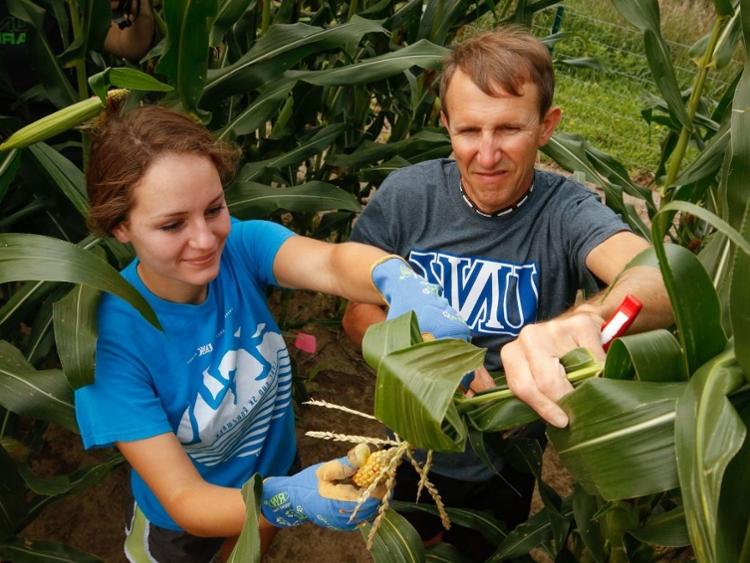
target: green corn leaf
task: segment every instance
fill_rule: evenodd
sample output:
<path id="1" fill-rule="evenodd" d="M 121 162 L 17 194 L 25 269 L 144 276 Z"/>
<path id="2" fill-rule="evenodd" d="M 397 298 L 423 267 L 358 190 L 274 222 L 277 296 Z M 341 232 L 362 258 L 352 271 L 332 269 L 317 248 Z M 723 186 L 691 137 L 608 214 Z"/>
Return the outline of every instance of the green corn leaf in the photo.
<path id="1" fill-rule="evenodd" d="M 711 137 L 705 147 L 690 164 L 683 169 L 678 177 L 674 183 L 679 186 L 691 184 L 707 178 L 714 177 L 720 170 L 726 150 L 730 142 L 730 129 L 727 121 L 716 134 Z"/>
<path id="2" fill-rule="evenodd" d="M 441 542 L 439 544 L 426 548 L 425 557 L 425 561 L 437 563 L 471 563 L 473 560 L 464 554 L 458 549 L 454 547 L 450 544 Z"/>
<path id="3" fill-rule="evenodd" d="M 628 530 L 628 533 L 640 541 L 651 545 L 658 546 L 680 547 L 690 545 L 690 540 L 685 519 L 684 509 L 681 505 L 670 511 L 653 515 L 641 526 L 637 528 Z"/>
<path id="4" fill-rule="evenodd" d="M 217 71 L 210 73 L 206 89 L 206 96 L 217 101 L 232 94 L 253 89 L 276 78 L 308 56 L 325 50 L 340 49 L 344 46 L 358 43 L 366 33 L 384 33 L 385 29 L 377 22 L 354 16 L 350 22 L 327 29 L 323 29 L 300 23 L 272 25 L 264 35 L 236 63 Z"/>
<path id="5" fill-rule="evenodd" d="M 4 560 L 16 563 L 47 563 L 51 562 L 62 563 L 103 563 L 102 560 L 90 554 L 62 544 L 52 542 L 32 540 L 25 538 L 13 538 L 0 542 L 0 557 Z"/>
<path id="6" fill-rule="evenodd" d="M 545 507 L 524 523 L 520 525 L 510 532 L 492 556 L 487 559 L 485 563 L 499 563 L 515 557 L 519 557 L 528 554 L 530 550 L 548 541 L 552 536 L 552 527 Z M 564 499 L 560 510 L 563 515 L 569 518 L 573 515 L 570 499 Z"/>
<path id="7" fill-rule="evenodd" d="M 294 80 L 282 79 L 259 91 L 258 97 L 249 104 L 224 127 L 218 136 L 221 140 L 230 133 L 237 135 L 246 135 L 262 127 L 277 111 L 292 91 L 296 83 Z"/>
<path id="8" fill-rule="evenodd" d="M 174 90 L 172 86 L 162 82 L 150 75 L 137 69 L 122 67 L 111 68 L 108 75 L 111 85 L 120 88 L 124 88 L 130 90 L 152 92 L 168 92 Z"/>
<path id="9" fill-rule="evenodd" d="M 242 486 L 242 493 L 246 508 L 245 524 L 236 544 L 226 563 L 261 563 L 261 547 L 259 529 L 260 508 L 262 487 L 262 479 L 259 474 L 255 474 Z"/>
<path id="10" fill-rule="evenodd" d="M 217 47 L 222 41 L 227 32 L 240 18 L 255 0 L 224 0 L 219 7 L 210 32 L 209 43 L 211 47 Z"/>
<path id="11" fill-rule="evenodd" d="M 0 235 L 0 283 L 31 280 L 44 281 L 56 281 L 85 284 L 97 289 L 109 292 L 127 301 L 150 323 L 157 328 L 161 328 L 156 315 L 141 294 L 121 277 L 109 264 L 89 251 L 70 243 L 49 237 L 27 234 L 8 233 Z"/>
<path id="12" fill-rule="evenodd" d="M 548 428 L 548 435 L 556 447 L 563 462 L 577 481 L 591 494 L 597 493 L 606 500 L 617 500 L 665 491 L 678 486 L 674 444 L 675 402 L 685 388 L 685 383 L 661 383 L 592 379 L 583 383 L 575 390 L 561 400 L 560 404 L 569 416 L 570 424 L 567 429 Z"/>
<path id="13" fill-rule="evenodd" d="M 29 35 L 29 48 L 36 73 L 44 89 L 44 95 L 59 109 L 70 105 L 77 101 L 77 96 L 72 86 L 68 80 L 55 54 L 47 41 L 44 24 L 45 10 L 29 0 L 7 0 L 8 13 L 32 25 L 35 32 Z"/>
<path id="14" fill-rule="evenodd" d="M 404 517 L 400 515 L 393 509 L 389 509 L 382 520 L 374 539 L 372 550 L 372 556 L 375 561 L 386 563 L 422 563 L 425 559 L 424 548 L 419 534 Z M 367 539 L 372 525 L 366 524 L 360 528 L 363 537 Z"/>
<path id="15" fill-rule="evenodd" d="M 327 158 L 326 164 L 349 169 L 376 162 L 392 157 L 391 163 L 409 163 L 404 156 L 420 151 L 433 148 L 437 146 L 450 146 L 450 139 L 442 132 L 427 130 L 423 130 L 404 140 L 387 143 L 364 142 L 352 154 L 336 154 Z"/>
<path id="16" fill-rule="evenodd" d="M 58 370 L 49 370 L 37 371 L 25 359 L 21 352 L 5 341 L 0 341 L 0 406 L 16 414 L 59 424 L 73 431 L 77 430 L 73 401 L 73 393 L 63 373 Z"/>
<path id="17" fill-rule="evenodd" d="M 85 179 L 82 171 L 63 155 L 45 143 L 41 142 L 28 146 L 29 151 L 38 167 L 69 200 L 82 217 L 87 217 L 89 208 L 85 188 Z"/>
<path id="18" fill-rule="evenodd" d="M 388 176 L 388 174 L 411 164 L 413 164 L 405 158 L 397 155 L 382 163 L 382 164 L 360 169 L 358 175 L 362 180 L 378 184 Z"/>
<path id="19" fill-rule="evenodd" d="M 682 359 L 682 351 L 678 341 L 669 331 L 662 329 L 621 337 L 614 340 L 608 350 L 603 374 L 604 378 L 617 379 L 631 379 L 636 378 L 641 381 L 663 382 L 678 381 L 687 381 L 690 375 L 684 371 L 684 363 Z"/>
<path id="20" fill-rule="evenodd" d="M 421 40 L 416 43 L 391 53 L 368 59 L 357 63 L 325 70 L 315 71 L 287 71 L 286 76 L 313 84 L 329 86 L 359 84 L 381 80 L 402 72 L 414 66 L 429 69 L 435 69 L 439 67 L 448 50 L 425 40 Z"/>
<path id="21" fill-rule="evenodd" d="M 372 325 L 366 331 L 362 345 L 362 354 L 367 364 L 377 372 L 383 357 L 395 351 L 406 348 L 423 341 L 414 312 L 410 312 L 393 319 Z"/>
<path id="22" fill-rule="evenodd" d="M 634 264 L 653 264 L 653 255 L 657 255 L 665 286 L 671 300 L 680 345 L 684 352 L 684 372 L 691 373 L 710 358 L 722 351 L 726 343 L 726 338 L 721 327 L 721 307 L 710 277 L 696 256 L 688 250 L 676 245 L 664 245 L 664 237 L 670 223 L 673 212 L 661 211 L 653 217 L 652 236 L 653 252 L 639 255 Z"/>
<path id="23" fill-rule="evenodd" d="M 383 357 L 378 368 L 375 398 L 375 416 L 389 428 L 417 447 L 439 451 L 463 451 L 467 436 L 466 425 L 460 418 L 453 403 L 453 396 L 464 374 L 471 372 L 483 364 L 485 350 L 452 338 L 437 341 L 424 342 L 408 348 L 395 351 Z"/>
<path id="24" fill-rule="evenodd" d="M 113 470 L 123 464 L 124 460 L 120 454 L 114 454 L 104 461 L 80 468 L 67 475 L 55 475 L 48 477 L 41 477 L 32 472 L 31 468 L 25 465 L 19 466 L 19 473 L 28 488 L 38 495 L 50 497 L 58 497 L 84 490 L 108 476 Z"/>
<path id="25" fill-rule="evenodd" d="M 732 561 L 728 553 L 720 553 L 717 537 L 719 516 L 718 511 L 723 475 L 729 463 L 741 448 L 747 433 L 745 425 L 729 402 L 728 395 L 746 383 L 731 348 L 698 369 L 677 403 L 675 439 L 679 479 L 691 543 L 699 561 Z"/>
<path id="26" fill-rule="evenodd" d="M 191 113 L 198 113 L 198 102 L 202 94 L 206 77 L 208 61 L 208 36 L 216 9 L 216 2 L 211 0 L 164 0 L 164 17 L 167 28 L 167 40 L 166 49 L 157 66 L 157 72 L 162 73 L 168 77 L 170 84 L 174 85 L 183 108 Z"/>
<path id="27" fill-rule="evenodd" d="M 750 255 L 750 241 L 746 238 L 729 224 L 713 213 L 704 208 L 689 202 L 683 201 L 673 201 L 661 207 L 660 212 L 666 213 L 678 211 L 688 213 L 697 217 L 705 221 L 713 226 L 719 231 L 725 235 L 745 254 Z"/>
<path id="28" fill-rule="evenodd" d="M 574 491 L 572 497 L 572 506 L 577 530 L 595 563 L 606 563 L 606 556 L 604 550 L 604 540 L 598 520 L 597 516 L 600 506 L 600 500 L 594 495 L 589 494 L 579 485 L 575 485 Z"/>
<path id="29" fill-rule="evenodd" d="M 451 507 L 446 507 L 446 511 L 452 526 L 455 525 L 471 529 L 477 531 L 491 544 L 496 545 L 503 541 L 507 535 L 503 525 L 492 515 L 479 510 L 473 510 Z M 399 501 L 392 501 L 391 506 L 399 512 L 412 512 L 417 511 L 439 516 L 439 512 L 434 504 L 414 503 Z"/>
<path id="30" fill-rule="evenodd" d="M 1 157 L 0 164 L 0 204 L 7 193 L 9 187 L 15 179 L 20 163 L 19 153 L 18 149 L 13 149 Z"/>
<path id="31" fill-rule="evenodd" d="M 692 128 L 681 94 L 673 66 L 671 62 L 671 56 L 668 45 L 661 34 L 659 5 L 656 0 L 613 0 L 615 7 L 628 21 L 642 32 L 644 37 L 644 43 L 647 59 L 652 76 L 669 108 L 671 115 L 681 124 L 688 129 Z"/>
<path id="32" fill-rule="evenodd" d="M 733 99 L 731 118 L 731 155 L 726 176 L 726 189 L 730 223 L 739 230 L 745 240 L 750 240 L 750 195 L 747 188 L 747 181 L 750 174 L 750 114 L 750 63 L 747 58 L 750 53 L 750 1 L 742 0 L 740 4 L 741 20 L 745 52 L 745 65 Z M 747 289 L 750 278 L 750 256 L 737 252 L 732 269 L 732 277 L 730 289 L 730 316 L 735 340 L 738 344 L 748 342 L 750 338 L 750 298 Z M 748 382 L 750 382 L 750 351 L 747 346 L 737 345 L 736 356 L 743 368 Z"/>
<path id="33" fill-rule="evenodd" d="M 346 210 L 354 212 L 360 211 L 361 207 L 355 196 L 331 184 L 316 181 L 294 186 L 277 188 L 253 182 L 243 182 L 235 183 L 227 194 L 227 204 L 233 215 L 243 219 L 254 218 L 265 218 L 277 210 L 282 209 L 294 212 L 316 212 L 334 210 Z"/>
<path id="34" fill-rule="evenodd" d="M 305 159 L 317 154 L 332 144 L 344 131 L 347 126 L 343 123 L 335 123 L 321 129 L 307 141 L 292 150 L 275 157 L 245 164 L 240 171 L 240 182 L 247 182 L 258 178 L 268 169 L 279 169 L 288 166 L 297 165 Z"/>
<path id="35" fill-rule="evenodd" d="M 101 50 L 111 23 L 112 12 L 110 6 L 99 0 L 84 0 L 80 3 L 81 9 L 82 31 L 59 57 L 64 66 L 70 67 L 77 63 L 83 63 L 90 50 Z M 74 4 L 70 9 L 77 9 Z"/>
<path id="36" fill-rule="evenodd" d="M 25 519 L 28 513 L 28 508 L 26 500 L 26 492 L 16 464 L 4 447 L 0 447 L 0 473 L 4 476 L 0 481 L 0 545 L 4 544 L 1 540 L 16 533 L 20 525 Z"/>
<path id="37" fill-rule="evenodd" d="M 53 309 L 55 340 L 63 371 L 73 389 L 93 383 L 94 379 L 94 359 L 96 344 L 97 328 L 96 321 L 100 292 L 90 286 L 78 284 L 65 297 L 54 304 Z"/>

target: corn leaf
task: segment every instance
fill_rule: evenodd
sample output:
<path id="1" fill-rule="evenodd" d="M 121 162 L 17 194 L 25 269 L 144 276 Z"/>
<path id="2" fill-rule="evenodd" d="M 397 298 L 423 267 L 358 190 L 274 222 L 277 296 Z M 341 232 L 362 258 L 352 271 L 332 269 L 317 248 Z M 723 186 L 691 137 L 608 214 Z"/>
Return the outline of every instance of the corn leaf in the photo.
<path id="1" fill-rule="evenodd" d="M 346 210 L 356 212 L 360 211 L 361 206 L 355 196 L 331 184 L 323 182 L 315 181 L 299 185 L 287 187 L 274 187 L 253 182 L 236 182 L 227 193 L 227 203 L 231 213 L 241 219 L 258 218 L 266 218 L 279 209 L 295 212 L 316 212 L 334 210 Z"/>
<path id="2" fill-rule="evenodd" d="M 680 506 L 672 510 L 653 515 L 641 526 L 634 529 L 628 530 L 628 533 L 640 541 L 651 545 L 658 546 L 680 547 L 689 545 L 690 543 L 685 517 L 684 507 Z"/>
<path id="3" fill-rule="evenodd" d="M 82 217 L 88 217 L 88 203 L 85 191 L 85 179 L 81 170 L 63 155 L 45 143 L 40 142 L 30 145 L 28 148 L 33 158 L 41 170 L 66 197 L 72 204 Z"/>
<path id="4" fill-rule="evenodd" d="M 361 61 L 353 64 L 319 71 L 287 71 L 286 76 L 313 84 L 326 86 L 360 84 L 380 80 L 402 72 L 414 66 L 427 69 L 435 69 L 439 67 L 448 50 L 425 40 L 421 40 L 413 44 L 393 52 Z"/>
<path id="5" fill-rule="evenodd" d="M 453 396 L 464 374 L 471 372 L 483 364 L 485 350 L 454 338 L 420 343 L 413 346 L 392 352 L 382 357 L 378 368 L 375 396 L 375 416 L 389 428 L 417 447 L 444 452 L 458 452 L 464 450 L 467 437 L 467 429 L 453 402 Z"/>
<path id="6" fill-rule="evenodd" d="M 732 561 L 728 553 L 719 552 L 717 539 L 718 529 L 718 511 L 722 480 L 726 467 L 741 448 L 747 432 L 745 425 L 729 402 L 728 395 L 743 385 L 745 381 L 731 348 L 698 369 L 677 403 L 677 415 L 675 437 L 679 477 L 688 528 L 692 545 L 699 561 Z"/>
<path id="7" fill-rule="evenodd" d="M 151 92 L 168 92 L 173 90 L 173 87 L 160 81 L 148 74 L 137 69 L 122 67 L 110 68 L 109 75 L 110 84 L 116 87 L 131 90 Z"/>
<path id="8" fill-rule="evenodd" d="M 77 284 L 64 298 L 56 302 L 53 307 L 53 313 L 55 340 L 63 371 L 70 384 L 74 389 L 92 383 L 94 379 L 94 358 L 96 345 L 97 327 L 96 322 L 98 305 L 100 297 L 99 291 L 86 285 Z"/>
<path id="9" fill-rule="evenodd" d="M 426 549 L 425 557 L 425 561 L 439 563 L 471 563 L 473 560 L 464 554 L 458 549 L 447 543 L 442 542 Z"/>
<path id="10" fill-rule="evenodd" d="M 112 10 L 106 3 L 99 0 L 84 0 L 80 2 L 82 9 L 82 18 L 83 30 L 59 57 L 64 66 L 70 67 L 77 63 L 83 63 L 90 50 L 101 50 L 106 36 L 111 24 Z M 78 9 L 74 4 L 70 9 Z"/>
<path id="11" fill-rule="evenodd" d="M 687 381 L 690 375 L 684 371 L 684 363 L 682 359 L 682 352 L 678 341 L 669 331 L 662 329 L 622 337 L 614 340 L 607 353 L 603 376 L 610 379 L 631 379 L 635 378 L 641 381 L 665 382 L 676 381 Z"/>
<path id="12" fill-rule="evenodd" d="M 0 235 L 0 247 L 4 250 L 0 255 L 0 283 L 31 280 L 44 281 L 58 281 L 85 284 L 97 289 L 109 292 L 127 301 L 149 322 L 156 328 L 161 328 L 156 315 L 141 294 L 121 277 L 110 265 L 92 253 L 71 243 L 45 236 L 29 234 L 7 233 Z"/>
<path id="13" fill-rule="evenodd" d="M 167 28 L 167 38 L 166 49 L 157 66 L 157 72 L 162 73 L 168 77 L 170 84 L 174 85 L 183 108 L 188 112 L 198 113 L 197 105 L 203 91 L 208 65 L 208 35 L 216 10 L 216 2 L 211 0 L 164 0 L 164 17 Z"/>
<path id="14" fill-rule="evenodd" d="M 335 123 L 322 128 L 314 134 L 311 138 L 294 149 L 274 157 L 259 161 L 247 163 L 242 167 L 239 177 L 242 182 L 247 182 L 262 176 L 267 169 L 278 169 L 289 166 L 297 165 L 305 159 L 317 154 L 329 146 L 347 129 L 345 123 Z"/>
<path id="15" fill-rule="evenodd" d="M 372 549 L 373 559 L 379 563 L 422 563 L 425 559 L 424 548 L 419 534 L 404 517 L 400 515 L 393 509 L 388 509 L 375 536 Z M 360 528 L 363 537 L 367 538 L 372 527 L 369 523 Z"/>
<path id="16" fill-rule="evenodd" d="M 499 563 L 515 557 L 527 555 L 530 550 L 549 540 L 552 536 L 552 526 L 549 519 L 546 507 L 537 513 L 524 523 L 518 526 L 508 534 L 492 556 L 487 559 L 485 563 Z M 565 498 L 561 507 L 561 513 L 569 519 L 573 514 L 570 498 Z"/>
<path id="17" fill-rule="evenodd" d="M 73 393 L 63 373 L 59 370 L 48 370 L 38 371 L 26 361 L 20 351 L 7 342 L 0 340 L 0 406 L 17 414 L 58 424 L 73 431 L 77 431 L 74 412 Z"/>
<path id="18" fill-rule="evenodd" d="M 372 325 L 367 330 L 364 336 L 362 347 L 362 353 L 366 363 L 376 371 L 379 369 L 382 358 L 394 351 L 406 348 L 423 341 L 414 312 L 409 312 L 396 318 Z"/>
<path id="19" fill-rule="evenodd" d="M 6 153 L 0 161 L 0 204 L 7 193 L 9 187 L 14 180 L 20 165 L 19 151 L 16 148 Z"/>
<path id="20" fill-rule="evenodd" d="M 102 560 L 90 554 L 65 545 L 52 542 L 32 540 L 25 538 L 14 538 L 0 542 L 0 556 L 6 561 L 11 561 L 15 563 L 43 563 L 53 561 L 57 563 L 103 563 Z"/>
<path id="21" fill-rule="evenodd" d="M 674 445 L 675 402 L 685 388 L 683 383 L 661 383 L 590 379 L 560 401 L 560 405 L 568 414 L 570 423 L 567 429 L 548 428 L 548 435 L 556 447 L 563 462 L 574 477 L 590 494 L 598 494 L 606 500 L 618 500 L 660 492 L 674 488 L 678 485 Z"/>
<path id="22" fill-rule="evenodd" d="M 358 43 L 366 33 L 384 33 L 385 29 L 377 22 L 354 16 L 350 22 L 327 29 L 307 25 L 301 23 L 272 25 L 264 35 L 235 63 L 223 69 L 210 73 L 205 95 L 215 101 L 238 92 L 251 90 L 278 77 L 286 70 L 292 67 L 308 56 L 325 50 L 340 49 L 346 45 Z"/>
<path id="23" fill-rule="evenodd" d="M 254 0 L 224 0 L 219 7 L 210 32 L 209 43 L 211 47 L 217 47 L 222 41 L 225 34 L 240 18 Z"/>
<path id="24" fill-rule="evenodd" d="M 50 497 L 58 497 L 68 494 L 73 494 L 78 491 L 83 490 L 100 481 L 111 473 L 114 469 L 123 464 L 124 460 L 120 454 L 114 454 L 104 461 L 79 468 L 69 474 L 55 475 L 47 477 L 41 477 L 33 473 L 28 465 L 19 465 L 19 474 L 30 490 L 38 495 Z"/>
<path id="25" fill-rule="evenodd" d="M 701 365 L 724 349 L 726 339 L 721 324 L 721 308 L 718 297 L 708 274 L 696 256 L 686 249 L 675 245 L 664 245 L 663 240 L 674 212 L 661 211 L 654 216 L 652 230 L 653 251 L 658 258 L 665 285 L 671 300 L 680 345 L 684 352 L 684 372 L 692 373 Z M 653 264 L 653 253 L 642 253 L 633 261 L 633 265 Z"/>
<path id="26" fill-rule="evenodd" d="M 272 117 L 291 92 L 296 82 L 295 80 L 281 79 L 264 88 L 258 93 L 258 97 L 250 103 L 224 127 L 218 137 L 225 138 L 231 133 L 235 135 L 246 135 L 265 125 Z"/>
<path id="27" fill-rule="evenodd" d="M 492 515 L 479 510 L 471 510 L 453 507 L 446 507 L 446 511 L 449 517 L 452 526 L 455 525 L 471 529 L 477 531 L 491 544 L 496 545 L 503 541 L 507 534 L 502 524 Z M 434 504 L 414 503 L 399 501 L 392 501 L 391 506 L 399 512 L 413 512 L 417 511 L 439 516 L 439 513 Z"/>
<path id="28" fill-rule="evenodd" d="M 405 155 L 412 154 L 418 151 L 434 148 L 436 146 L 450 146 L 450 139 L 442 132 L 427 130 L 423 130 L 404 140 L 387 143 L 364 142 L 352 154 L 336 154 L 327 158 L 326 164 L 349 169 L 380 161 L 387 158 L 394 157 L 394 162 L 403 162 L 409 165 L 408 161 L 404 160 Z"/>
<path id="29" fill-rule="evenodd" d="M 245 524 L 234 548 L 226 563 L 261 563 L 261 547 L 259 529 L 260 506 L 262 487 L 262 477 L 256 473 L 242 486 L 242 493 L 246 508 Z"/>
<path id="30" fill-rule="evenodd" d="M 16 464 L 4 448 L 0 445 L 0 473 L 4 476 L 0 481 L 0 538 L 5 538 L 16 533 L 20 524 L 25 518 L 28 512 L 26 500 L 26 492 L 23 486 L 23 482 L 18 472 Z M 2 539 L 0 539 L 0 545 L 2 545 Z"/>
<path id="31" fill-rule="evenodd" d="M 628 21 L 643 33 L 645 50 L 652 76 L 669 108 L 671 115 L 686 128 L 691 129 L 691 124 L 685 107 L 672 63 L 669 48 L 661 34 L 659 5 L 656 0 L 613 0 L 615 7 Z"/>
<path id="32" fill-rule="evenodd" d="M 572 497 L 572 507 L 578 533 L 591 554 L 593 561 L 597 563 L 606 563 L 606 556 L 604 550 L 604 540 L 598 519 L 597 514 L 600 508 L 600 501 L 596 495 L 588 494 L 581 486 L 576 484 L 574 490 Z"/>

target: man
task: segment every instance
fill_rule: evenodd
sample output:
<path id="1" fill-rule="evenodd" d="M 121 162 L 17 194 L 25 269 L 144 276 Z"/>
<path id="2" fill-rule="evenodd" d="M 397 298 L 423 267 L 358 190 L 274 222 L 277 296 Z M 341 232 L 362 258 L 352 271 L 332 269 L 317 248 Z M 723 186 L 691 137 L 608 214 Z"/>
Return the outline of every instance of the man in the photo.
<path id="1" fill-rule="evenodd" d="M 487 348 L 486 367 L 491 370 L 503 367 L 511 390 L 550 423 L 563 428 L 568 419 L 556 402 L 572 388 L 558 359 L 568 351 L 581 345 L 603 358 L 600 326 L 628 293 L 636 296 L 645 304 L 633 330 L 640 331 L 670 324 L 671 311 L 658 269 L 645 267 L 630 268 L 617 278 L 627 263 L 648 245 L 589 190 L 558 175 L 534 169 L 538 148 L 548 142 L 562 114 L 552 103 L 555 82 L 548 49 L 521 28 L 506 28 L 476 36 L 457 46 L 445 60 L 441 84 L 442 122 L 450 135 L 455 159 L 427 161 L 392 173 L 383 183 L 353 228 L 352 240 L 369 243 L 405 257 L 419 274 L 441 285 L 445 296 L 471 327 L 474 344 Z M 526 519 L 534 479 L 504 462 L 498 451 L 490 454 L 503 476 L 494 475 L 473 453 L 436 457 L 433 472 L 447 505 L 491 509 L 511 527 Z M 358 343 L 369 325 L 385 319 L 385 311 L 377 306 L 350 303 L 343 320 L 346 333 Z M 610 290 L 571 310 L 578 289 L 596 287 L 611 284 Z M 493 384 L 485 373 L 478 373 L 470 388 L 476 392 Z M 399 474 L 397 498 L 411 485 L 407 467 Z M 414 521 L 425 540 L 436 534 L 438 527 Z M 475 541 L 458 538 L 455 543 L 470 545 Z M 481 558 L 488 550 L 486 546 L 474 555 Z"/>

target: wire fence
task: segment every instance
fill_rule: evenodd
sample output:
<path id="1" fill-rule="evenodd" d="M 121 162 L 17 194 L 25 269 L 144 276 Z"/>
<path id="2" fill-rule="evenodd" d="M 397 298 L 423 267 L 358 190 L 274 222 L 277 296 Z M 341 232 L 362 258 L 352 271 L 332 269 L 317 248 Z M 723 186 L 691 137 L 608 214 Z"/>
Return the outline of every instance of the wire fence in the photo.
<path id="1" fill-rule="evenodd" d="M 645 106 L 644 95 L 660 96 L 650 73 L 641 32 L 634 27 L 602 19 L 566 4 L 561 12 L 559 7 L 548 10 L 535 19 L 532 29 L 538 37 L 548 36 L 553 30 L 564 32 L 563 37 L 552 49 L 556 59 L 591 57 L 597 61 L 598 66 L 582 68 L 557 63 L 558 88 L 557 101 L 571 118 L 563 122 L 561 129 L 570 133 L 581 133 L 594 144 L 608 151 L 629 168 L 654 169 L 658 159 L 659 145 L 662 135 L 657 128 L 649 126 L 640 113 Z M 683 90 L 689 88 L 696 72 L 690 45 L 682 42 L 666 39 L 678 83 Z M 706 98 L 709 102 L 708 110 L 730 85 L 732 78 L 741 71 L 742 62 L 732 60 L 726 68 L 708 75 L 705 87 Z M 586 131 L 576 131 L 580 127 Z"/>

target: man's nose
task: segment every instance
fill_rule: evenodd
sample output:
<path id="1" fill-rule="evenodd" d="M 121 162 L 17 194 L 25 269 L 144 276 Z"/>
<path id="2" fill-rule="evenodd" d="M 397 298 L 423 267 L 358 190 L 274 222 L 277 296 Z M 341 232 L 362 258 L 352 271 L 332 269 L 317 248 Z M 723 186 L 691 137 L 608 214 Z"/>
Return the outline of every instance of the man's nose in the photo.
<path id="1" fill-rule="evenodd" d="M 483 169 L 488 170 L 493 170 L 502 158 L 502 152 L 496 138 L 491 133 L 484 133 L 481 138 L 478 153 L 478 162 Z"/>

